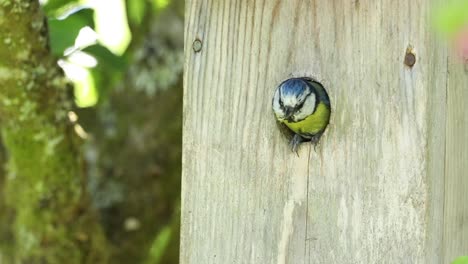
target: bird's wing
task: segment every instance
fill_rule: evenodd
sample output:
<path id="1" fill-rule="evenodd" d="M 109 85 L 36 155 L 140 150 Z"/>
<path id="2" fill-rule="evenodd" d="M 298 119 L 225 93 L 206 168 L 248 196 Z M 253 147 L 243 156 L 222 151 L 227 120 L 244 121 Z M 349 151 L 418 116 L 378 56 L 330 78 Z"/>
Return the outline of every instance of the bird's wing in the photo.
<path id="1" fill-rule="evenodd" d="M 315 79 L 308 77 L 304 77 L 304 81 L 305 79 L 307 82 L 317 93 L 320 101 L 325 102 L 323 103 L 329 106 L 330 106 L 330 102 L 329 97 L 323 86 L 317 81 Z"/>

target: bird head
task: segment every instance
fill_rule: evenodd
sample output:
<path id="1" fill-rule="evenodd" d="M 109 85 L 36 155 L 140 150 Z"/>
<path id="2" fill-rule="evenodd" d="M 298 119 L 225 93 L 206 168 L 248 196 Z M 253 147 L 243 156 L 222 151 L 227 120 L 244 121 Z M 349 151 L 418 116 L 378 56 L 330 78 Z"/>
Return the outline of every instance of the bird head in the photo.
<path id="1" fill-rule="evenodd" d="M 312 88 L 307 82 L 307 81 L 301 78 L 293 78 L 287 80 L 280 84 L 275 93 L 273 100 L 273 109 L 278 120 L 286 120 L 290 122 L 301 120 L 312 114 L 315 110 L 316 96 Z"/>

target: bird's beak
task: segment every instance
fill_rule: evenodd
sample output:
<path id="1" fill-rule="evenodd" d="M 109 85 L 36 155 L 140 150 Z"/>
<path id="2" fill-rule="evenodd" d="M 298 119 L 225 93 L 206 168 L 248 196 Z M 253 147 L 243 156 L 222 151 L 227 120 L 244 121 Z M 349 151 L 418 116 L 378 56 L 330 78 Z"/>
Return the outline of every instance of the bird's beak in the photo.
<path id="1" fill-rule="evenodd" d="M 294 109 L 291 107 L 286 107 L 284 113 L 285 111 L 285 115 L 284 119 L 289 120 L 291 120 L 291 116 L 292 117 L 294 113 Z"/>

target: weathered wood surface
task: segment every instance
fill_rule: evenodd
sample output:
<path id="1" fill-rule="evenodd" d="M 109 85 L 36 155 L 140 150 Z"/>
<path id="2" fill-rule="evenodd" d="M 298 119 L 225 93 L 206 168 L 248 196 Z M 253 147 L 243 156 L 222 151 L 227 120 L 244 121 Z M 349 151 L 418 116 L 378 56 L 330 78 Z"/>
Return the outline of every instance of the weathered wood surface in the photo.
<path id="1" fill-rule="evenodd" d="M 449 75 L 447 89 L 447 136 L 445 182 L 445 213 L 444 217 L 445 225 L 444 235 L 445 261 L 447 264 L 455 256 L 468 255 L 468 114 L 467 110 L 468 98 L 468 73 L 456 58 L 450 57 L 449 66 Z"/>
<path id="2" fill-rule="evenodd" d="M 466 195 L 462 183 L 466 167 L 468 121 L 462 110 L 466 97 L 466 75 L 460 72 L 454 82 L 447 82 L 447 53 L 432 32 L 429 17 L 431 1 L 387 0 L 383 1 L 277 0 L 236 1 L 220 0 L 187 0 L 185 45 L 186 46 L 184 108 L 181 264 L 212 263 L 443 263 L 462 253 L 463 239 L 468 235 L 466 219 L 468 208 L 459 194 Z M 276 127 L 271 108 L 271 100 L 275 87 L 283 80 L 292 76 L 313 76 L 323 83 L 330 95 L 333 111 L 330 125 L 316 150 L 308 146 L 301 147 L 299 157 L 291 153 L 286 142 Z M 406 49 L 412 45 L 418 61 L 412 68 L 403 64 Z M 202 42 L 201 49 L 193 49 L 193 42 L 198 39 Z M 447 226 L 456 217 L 460 227 Z M 448 137 L 447 152 L 454 151 L 446 157 L 446 124 Z M 447 106 L 447 83 L 454 94 L 450 93 Z"/>

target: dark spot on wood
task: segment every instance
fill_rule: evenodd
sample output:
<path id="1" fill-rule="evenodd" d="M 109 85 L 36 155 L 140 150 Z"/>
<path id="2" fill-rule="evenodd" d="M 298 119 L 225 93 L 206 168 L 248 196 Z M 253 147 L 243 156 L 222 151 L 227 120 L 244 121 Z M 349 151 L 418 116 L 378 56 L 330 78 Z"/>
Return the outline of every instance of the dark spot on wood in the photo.
<path id="1" fill-rule="evenodd" d="M 355 9 L 359 9 L 360 5 L 360 0 L 355 0 L 354 3 Z"/>
<path id="2" fill-rule="evenodd" d="M 203 44 L 201 40 L 197 38 L 193 43 L 193 48 L 194 52 L 198 53 L 199 52 L 202 50 Z"/>
<path id="3" fill-rule="evenodd" d="M 410 46 L 409 46 L 406 51 L 405 57 L 404 60 L 404 64 L 407 66 L 412 68 L 415 65 L 416 61 L 416 56 L 412 47 Z"/>

